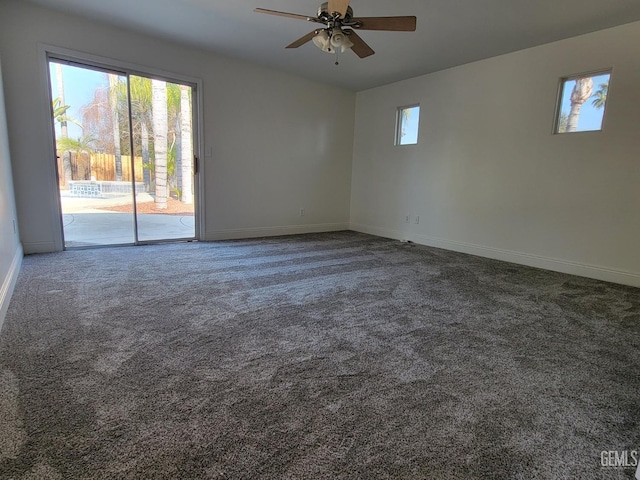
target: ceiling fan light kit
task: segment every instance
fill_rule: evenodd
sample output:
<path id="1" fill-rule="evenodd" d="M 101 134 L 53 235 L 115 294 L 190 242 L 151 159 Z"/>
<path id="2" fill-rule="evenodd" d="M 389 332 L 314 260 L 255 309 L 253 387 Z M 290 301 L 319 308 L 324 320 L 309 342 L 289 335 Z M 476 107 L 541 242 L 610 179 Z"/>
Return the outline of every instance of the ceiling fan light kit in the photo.
<path id="1" fill-rule="evenodd" d="M 320 30 L 312 39 L 312 41 L 316 47 L 323 51 L 327 53 L 333 53 L 333 50 L 331 46 L 331 40 L 326 30 Z"/>
<path id="2" fill-rule="evenodd" d="M 350 49 L 362 59 L 375 53 L 363 39 L 354 30 L 415 31 L 417 21 L 415 16 L 379 17 L 353 18 L 353 9 L 349 6 L 350 0 L 331 0 L 321 4 L 316 17 L 309 17 L 301 15 L 258 8 L 254 12 L 305 20 L 314 23 L 324 24 L 324 27 L 313 31 L 290 44 L 285 48 L 296 48 L 310 41 L 318 48 L 324 52 L 334 54 L 343 53 Z"/>
<path id="3" fill-rule="evenodd" d="M 347 50 L 351 48 L 353 44 L 349 39 L 349 37 L 338 27 L 333 27 L 331 37 L 331 42 L 332 46 L 336 49 L 340 48 L 343 54 Z"/>

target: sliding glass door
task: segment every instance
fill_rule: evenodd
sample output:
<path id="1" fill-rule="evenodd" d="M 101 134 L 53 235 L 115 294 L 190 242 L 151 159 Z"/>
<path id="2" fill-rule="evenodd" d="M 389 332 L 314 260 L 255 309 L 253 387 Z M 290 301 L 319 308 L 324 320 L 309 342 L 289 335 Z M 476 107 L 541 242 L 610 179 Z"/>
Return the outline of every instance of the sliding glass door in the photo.
<path id="1" fill-rule="evenodd" d="M 193 114 L 194 90 L 192 86 L 125 72 L 92 66 L 57 58 L 49 58 L 49 65 L 52 99 L 52 119 L 55 131 L 57 167 L 65 248 L 125 244 L 136 244 L 172 240 L 186 240 L 195 238 L 195 195 Z"/>
<path id="2" fill-rule="evenodd" d="M 140 241 L 149 241 L 189 237 L 194 237 L 194 194 L 192 112 L 192 87 L 139 76 L 131 75 L 129 80 L 131 93 L 131 109 L 133 121 L 133 147 L 140 161 L 137 169 L 141 171 L 144 188 L 137 189 L 136 202 L 138 237 Z"/>

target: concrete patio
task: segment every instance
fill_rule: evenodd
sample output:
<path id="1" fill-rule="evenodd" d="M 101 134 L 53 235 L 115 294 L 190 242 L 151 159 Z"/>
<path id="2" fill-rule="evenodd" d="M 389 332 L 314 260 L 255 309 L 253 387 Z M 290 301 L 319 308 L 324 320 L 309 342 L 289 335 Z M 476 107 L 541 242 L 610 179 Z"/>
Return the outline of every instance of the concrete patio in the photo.
<path id="1" fill-rule="evenodd" d="M 109 212 L 106 208 L 131 204 L 131 195 L 120 195 L 103 198 L 84 198 L 67 196 L 64 191 L 61 197 L 65 246 L 69 248 L 108 245 L 133 244 L 135 240 L 134 231 L 134 216 L 130 213 Z M 151 241 L 195 238 L 195 217 L 191 215 L 182 215 L 154 214 L 138 214 L 138 235 L 139 241 Z M 153 198 L 147 193 L 138 195 L 138 203 L 152 202 Z"/>

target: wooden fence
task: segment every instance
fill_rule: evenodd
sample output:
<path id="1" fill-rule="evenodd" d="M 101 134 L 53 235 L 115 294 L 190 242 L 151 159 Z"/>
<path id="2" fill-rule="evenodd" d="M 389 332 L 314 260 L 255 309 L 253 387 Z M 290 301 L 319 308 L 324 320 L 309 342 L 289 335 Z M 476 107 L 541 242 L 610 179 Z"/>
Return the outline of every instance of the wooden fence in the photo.
<path id="1" fill-rule="evenodd" d="M 71 154 L 71 162 L 72 180 L 91 180 L 116 181 L 115 156 L 110 154 L 104 154 L 98 153 L 78 155 L 72 152 Z M 126 155 L 121 155 L 122 171 L 122 181 L 131 181 L 131 157 Z M 143 182 L 144 178 L 142 157 L 134 157 L 135 180 L 139 182 Z M 66 187 L 62 155 L 58 159 L 59 182 L 61 187 Z"/>

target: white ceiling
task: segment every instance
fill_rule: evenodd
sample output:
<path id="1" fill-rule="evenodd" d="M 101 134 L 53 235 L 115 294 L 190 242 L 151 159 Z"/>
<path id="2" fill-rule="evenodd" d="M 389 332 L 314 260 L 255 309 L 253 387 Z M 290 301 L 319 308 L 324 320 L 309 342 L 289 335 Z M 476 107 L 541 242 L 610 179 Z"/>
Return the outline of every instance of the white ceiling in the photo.
<path id="1" fill-rule="evenodd" d="M 418 17 L 416 32 L 393 32 L 363 31 L 359 34 L 377 53 L 361 60 L 352 51 L 340 56 L 340 66 L 335 66 L 333 56 L 320 51 L 311 42 L 297 49 L 284 49 L 286 45 L 314 29 L 314 24 L 299 20 L 254 13 L 253 9 L 257 7 L 315 16 L 321 0 L 29 0 L 42 6 L 95 19 L 125 28 L 131 28 L 248 61 L 357 91 L 466 63 L 614 26 L 640 20 L 640 0 L 351 0 L 355 17 L 413 15 Z"/>

